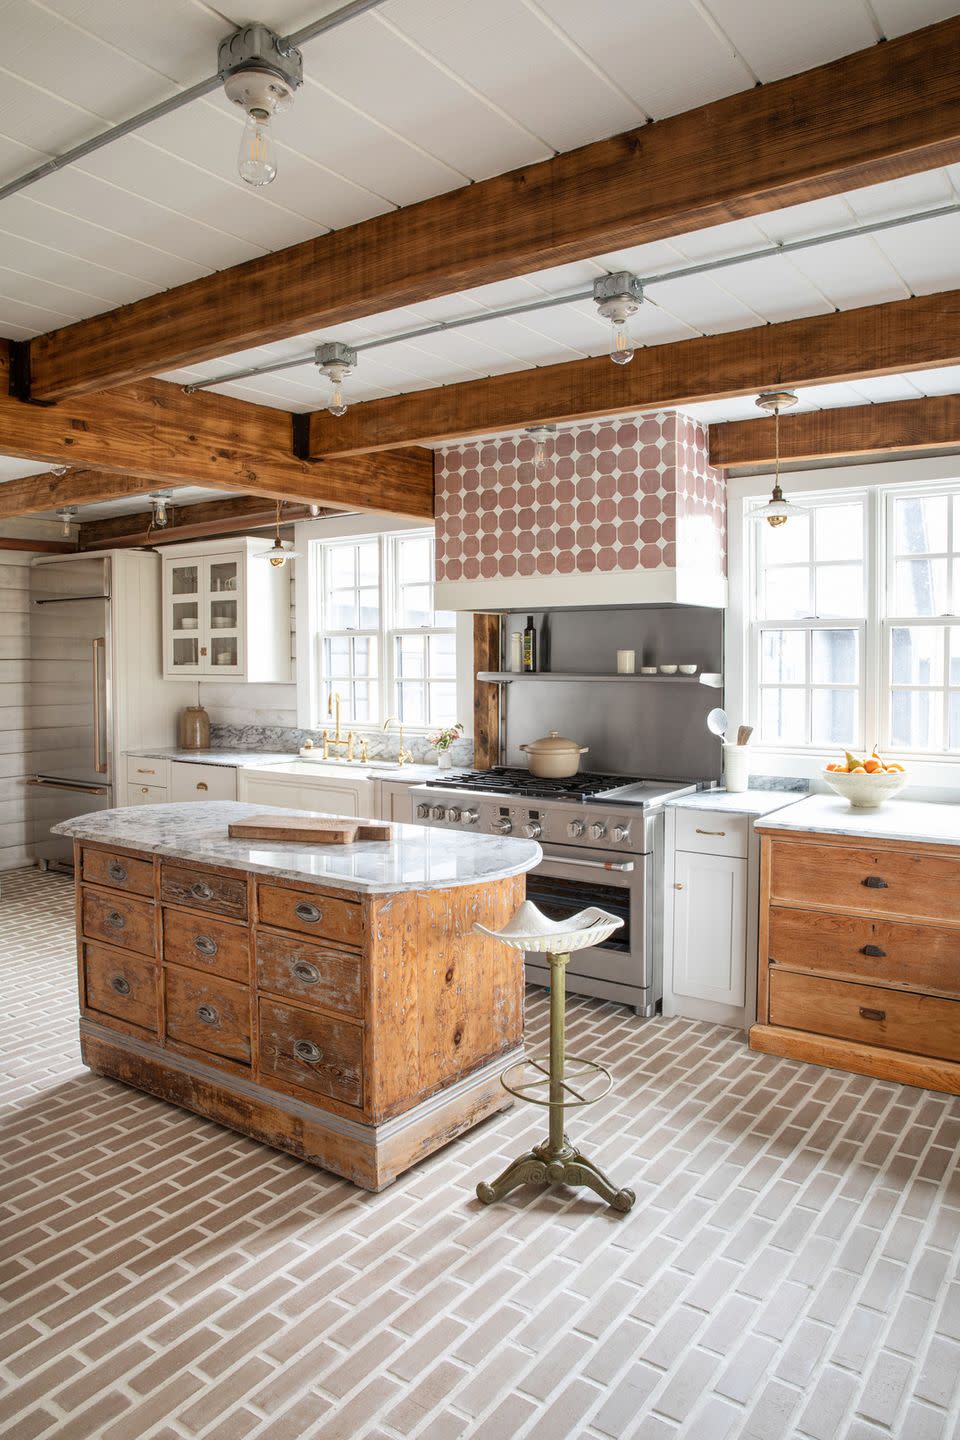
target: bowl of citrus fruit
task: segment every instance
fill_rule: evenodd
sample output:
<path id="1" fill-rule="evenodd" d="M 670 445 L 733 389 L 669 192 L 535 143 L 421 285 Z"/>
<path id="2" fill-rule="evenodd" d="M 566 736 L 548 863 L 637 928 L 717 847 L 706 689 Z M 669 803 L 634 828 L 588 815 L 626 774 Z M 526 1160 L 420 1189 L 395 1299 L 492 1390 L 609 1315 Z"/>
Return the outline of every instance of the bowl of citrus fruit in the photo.
<path id="1" fill-rule="evenodd" d="M 827 785 L 839 795 L 847 799 L 853 808 L 876 808 L 900 791 L 906 783 L 907 777 L 903 766 L 895 762 L 885 762 L 875 749 L 871 754 L 861 757 L 847 751 L 842 762 L 828 764 L 822 774 Z"/>

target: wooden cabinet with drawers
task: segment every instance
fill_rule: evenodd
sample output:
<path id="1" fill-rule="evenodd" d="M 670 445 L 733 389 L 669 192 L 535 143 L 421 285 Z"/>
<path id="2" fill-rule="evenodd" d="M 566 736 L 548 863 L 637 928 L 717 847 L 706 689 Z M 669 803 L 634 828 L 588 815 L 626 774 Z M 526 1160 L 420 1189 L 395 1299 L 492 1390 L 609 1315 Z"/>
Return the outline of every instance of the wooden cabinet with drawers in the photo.
<path id="1" fill-rule="evenodd" d="M 752 1048 L 924 1087 L 960 1094 L 960 851 L 941 845 L 796 832 L 762 834 L 760 953 L 757 1023 L 749 1033 Z"/>

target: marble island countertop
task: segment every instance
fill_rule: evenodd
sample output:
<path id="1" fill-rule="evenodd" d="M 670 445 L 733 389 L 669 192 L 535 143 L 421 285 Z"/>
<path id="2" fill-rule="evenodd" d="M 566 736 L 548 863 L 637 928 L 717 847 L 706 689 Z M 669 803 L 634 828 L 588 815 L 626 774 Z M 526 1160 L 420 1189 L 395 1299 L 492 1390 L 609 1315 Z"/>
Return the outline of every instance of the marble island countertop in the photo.
<path id="1" fill-rule="evenodd" d="M 83 815 L 53 826 L 53 833 L 148 853 L 371 894 L 418 890 L 446 889 L 492 882 L 530 871 L 541 859 L 541 847 L 533 841 L 425 828 L 394 823 L 392 840 L 337 846 L 229 838 L 226 830 L 231 821 L 258 814 L 302 816 L 323 813 L 236 802 L 195 802 L 114 809 Z"/>
<path id="2" fill-rule="evenodd" d="M 892 799 L 875 809 L 853 809 L 844 798 L 831 794 L 814 794 L 758 821 L 757 828 L 770 833 L 803 831 L 833 835 L 933 844 L 960 845 L 960 805 Z"/>

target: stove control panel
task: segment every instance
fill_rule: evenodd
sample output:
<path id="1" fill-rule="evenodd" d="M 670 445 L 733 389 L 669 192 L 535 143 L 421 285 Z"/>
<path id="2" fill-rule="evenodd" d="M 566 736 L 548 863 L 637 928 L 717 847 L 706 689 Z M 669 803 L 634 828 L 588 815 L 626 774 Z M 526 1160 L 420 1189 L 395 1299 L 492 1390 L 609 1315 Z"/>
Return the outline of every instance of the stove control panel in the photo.
<path id="1" fill-rule="evenodd" d="M 443 828 L 470 829 L 489 835 L 527 838 L 565 847 L 640 854 L 652 847 L 647 823 L 650 813 L 635 809 L 631 814 L 595 805 L 545 803 L 529 799 L 513 800 L 508 797 L 487 797 L 465 791 L 449 790 L 443 792 L 425 787 L 416 787 L 411 798 L 411 818 L 416 822 Z"/>

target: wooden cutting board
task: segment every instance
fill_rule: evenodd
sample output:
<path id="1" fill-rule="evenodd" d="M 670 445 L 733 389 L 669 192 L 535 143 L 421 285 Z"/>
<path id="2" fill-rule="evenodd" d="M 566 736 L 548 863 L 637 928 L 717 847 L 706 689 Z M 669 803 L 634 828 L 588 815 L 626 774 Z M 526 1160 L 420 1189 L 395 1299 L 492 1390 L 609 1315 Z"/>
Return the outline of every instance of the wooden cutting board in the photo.
<path id="1" fill-rule="evenodd" d="M 392 839 L 392 826 L 385 822 L 333 817 L 295 817 L 264 814 L 229 823 L 228 830 L 229 838 L 266 840 L 338 845 L 351 844 L 358 840 L 386 841 Z"/>

